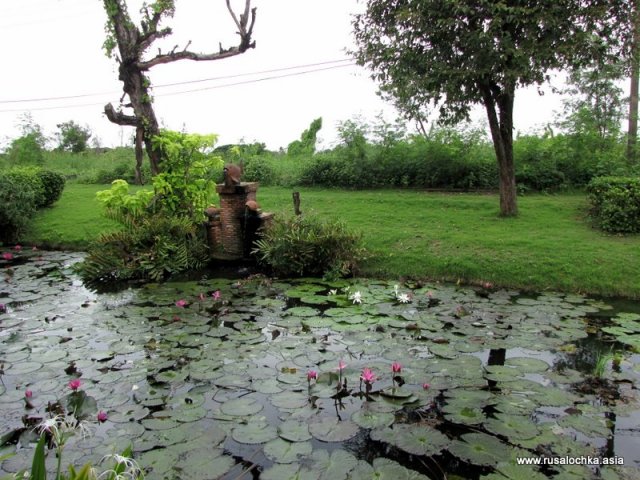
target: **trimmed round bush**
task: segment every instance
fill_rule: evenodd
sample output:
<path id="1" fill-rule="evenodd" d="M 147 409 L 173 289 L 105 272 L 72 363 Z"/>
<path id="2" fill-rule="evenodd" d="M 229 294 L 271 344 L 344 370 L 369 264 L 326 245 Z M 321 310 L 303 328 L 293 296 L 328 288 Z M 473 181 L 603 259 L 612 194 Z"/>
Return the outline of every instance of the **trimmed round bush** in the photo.
<path id="1" fill-rule="evenodd" d="M 65 186 L 65 177 L 59 173 L 47 170 L 41 170 L 36 173 L 42 184 L 44 191 L 44 203 L 42 206 L 46 207 L 50 206 L 58 200 L 61 196 Z"/>

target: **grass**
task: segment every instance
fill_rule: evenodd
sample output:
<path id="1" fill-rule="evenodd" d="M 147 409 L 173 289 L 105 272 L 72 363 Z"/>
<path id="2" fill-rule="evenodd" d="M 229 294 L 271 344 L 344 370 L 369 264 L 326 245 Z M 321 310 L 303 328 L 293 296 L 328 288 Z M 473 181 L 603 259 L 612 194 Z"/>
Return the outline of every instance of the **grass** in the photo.
<path id="1" fill-rule="evenodd" d="M 586 198 L 583 194 L 535 195 L 519 197 L 520 216 L 504 220 L 498 217 L 498 199 L 496 195 L 430 193 L 408 190 L 352 191 L 300 188 L 302 212 L 311 211 L 343 220 L 351 227 L 362 232 L 370 257 L 362 267 L 361 275 L 388 278 L 423 278 L 468 283 L 490 282 L 498 286 L 538 291 L 557 290 L 640 299 L 640 236 L 608 236 L 592 228 L 586 216 Z M 68 184 L 59 203 L 39 213 L 23 243 L 54 247 L 83 248 L 102 231 L 116 227 L 101 215 L 101 211 L 94 193 L 106 186 Z M 293 212 L 291 189 L 276 187 L 260 187 L 258 200 L 263 210 L 275 212 L 279 215 Z"/>

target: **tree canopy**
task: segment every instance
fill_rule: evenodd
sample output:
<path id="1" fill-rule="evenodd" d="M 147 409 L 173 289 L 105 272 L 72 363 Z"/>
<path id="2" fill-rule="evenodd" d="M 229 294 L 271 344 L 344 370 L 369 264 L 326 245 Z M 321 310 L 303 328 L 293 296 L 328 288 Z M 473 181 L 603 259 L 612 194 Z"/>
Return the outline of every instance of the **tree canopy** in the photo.
<path id="1" fill-rule="evenodd" d="M 516 87 L 545 83 L 551 71 L 581 66 L 625 54 L 629 36 L 630 0 L 368 0 L 366 12 L 355 17 L 353 24 L 357 48 L 355 54 L 359 63 L 369 68 L 383 95 L 394 100 L 397 107 L 409 114 L 426 105 L 436 105 L 441 123 L 454 123 L 467 118 L 472 106 L 480 103 L 486 110 L 500 172 L 500 205 L 502 215 L 516 215 L 517 211 L 512 145 L 513 141 L 513 112 Z"/>

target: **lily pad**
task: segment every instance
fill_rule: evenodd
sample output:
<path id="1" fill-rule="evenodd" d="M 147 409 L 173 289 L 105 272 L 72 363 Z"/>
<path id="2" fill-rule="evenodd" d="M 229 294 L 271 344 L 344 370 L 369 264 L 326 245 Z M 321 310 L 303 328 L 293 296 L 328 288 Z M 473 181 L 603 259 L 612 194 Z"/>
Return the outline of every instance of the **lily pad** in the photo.
<path id="1" fill-rule="evenodd" d="M 377 412 L 367 409 L 363 409 L 356 412 L 351 416 L 351 420 L 362 428 L 368 429 L 372 429 L 384 427 L 387 427 L 393 424 L 395 420 L 395 416 L 393 413 Z"/>
<path id="2" fill-rule="evenodd" d="M 426 425 L 400 424 L 396 424 L 390 428 L 374 430 L 371 433 L 371 439 L 388 443 L 406 452 L 416 455 L 425 455 L 429 456 L 437 454 L 441 451 L 449 446 L 451 442 L 444 434 Z"/>
<path id="3" fill-rule="evenodd" d="M 236 426 L 232 431 L 231 437 L 237 442 L 247 444 L 257 444 L 264 443 L 277 438 L 278 434 L 276 428 L 267 424 L 266 422 L 261 422 L 256 421 L 247 423 L 249 424 Z"/>
<path id="4" fill-rule="evenodd" d="M 256 399 L 244 397 L 246 398 L 239 398 L 228 401 L 221 405 L 220 409 L 223 414 L 234 416 L 246 416 L 253 415 L 261 411 L 264 407 Z"/>
<path id="5" fill-rule="evenodd" d="M 455 440 L 449 448 L 449 452 L 455 456 L 471 464 L 483 466 L 495 466 L 500 462 L 509 460 L 509 447 L 494 437 L 480 433 L 469 433 L 461 436 L 460 440 Z"/>
<path id="6" fill-rule="evenodd" d="M 299 442 L 290 442 L 281 438 L 277 438 L 268 442 L 264 446 L 264 453 L 266 457 L 275 462 L 280 463 L 292 463 L 298 461 L 303 457 L 310 455 L 312 451 L 312 447 L 311 443 L 307 441 Z"/>
<path id="7" fill-rule="evenodd" d="M 396 480 L 400 479 L 407 480 L 427 480 L 427 477 L 415 471 L 406 468 L 394 461 L 384 458 L 375 458 L 372 465 L 360 460 L 357 465 L 352 471 L 348 477 L 352 480 Z"/>
<path id="8" fill-rule="evenodd" d="M 278 427 L 278 434 L 283 439 L 292 442 L 301 442 L 309 440 L 313 437 L 309 432 L 308 424 L 304 422 L 293 420 L 288 420 L 281 423 Z"/>
<path id="9" fill-rule="evenodd" d="M 351 421 L 341 421 L 336 418 L 331 418 L 327 419 L 323 419 L 309 424 L 309 432 L 317 439 L 326 442 L 340 442 L 345 441 L 355 436 L 359 430 L 359 426 Z"/>

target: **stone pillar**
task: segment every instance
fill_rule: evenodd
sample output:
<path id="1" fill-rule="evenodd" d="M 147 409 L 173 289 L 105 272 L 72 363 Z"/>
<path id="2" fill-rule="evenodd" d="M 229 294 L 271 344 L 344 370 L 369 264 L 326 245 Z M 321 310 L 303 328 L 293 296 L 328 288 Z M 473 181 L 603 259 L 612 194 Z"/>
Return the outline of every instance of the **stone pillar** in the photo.
<path id="1" fill-rule="evenodd" d="M 239 259 L 243 258 L 243 249 L 244 245 L 242 223 L 244 216 L 246 202 L 250 200 L 256 201 L 256 193 L 258 186 L 258 182 L 243 182 L 238 185 L 227 186 L 221 183 L 215 187 L 220 199 L 220 217 L 221 225 L 220 238 L 217 240 L 222 247 L 222 253 L 225 258 L 232 259 Z"/>

